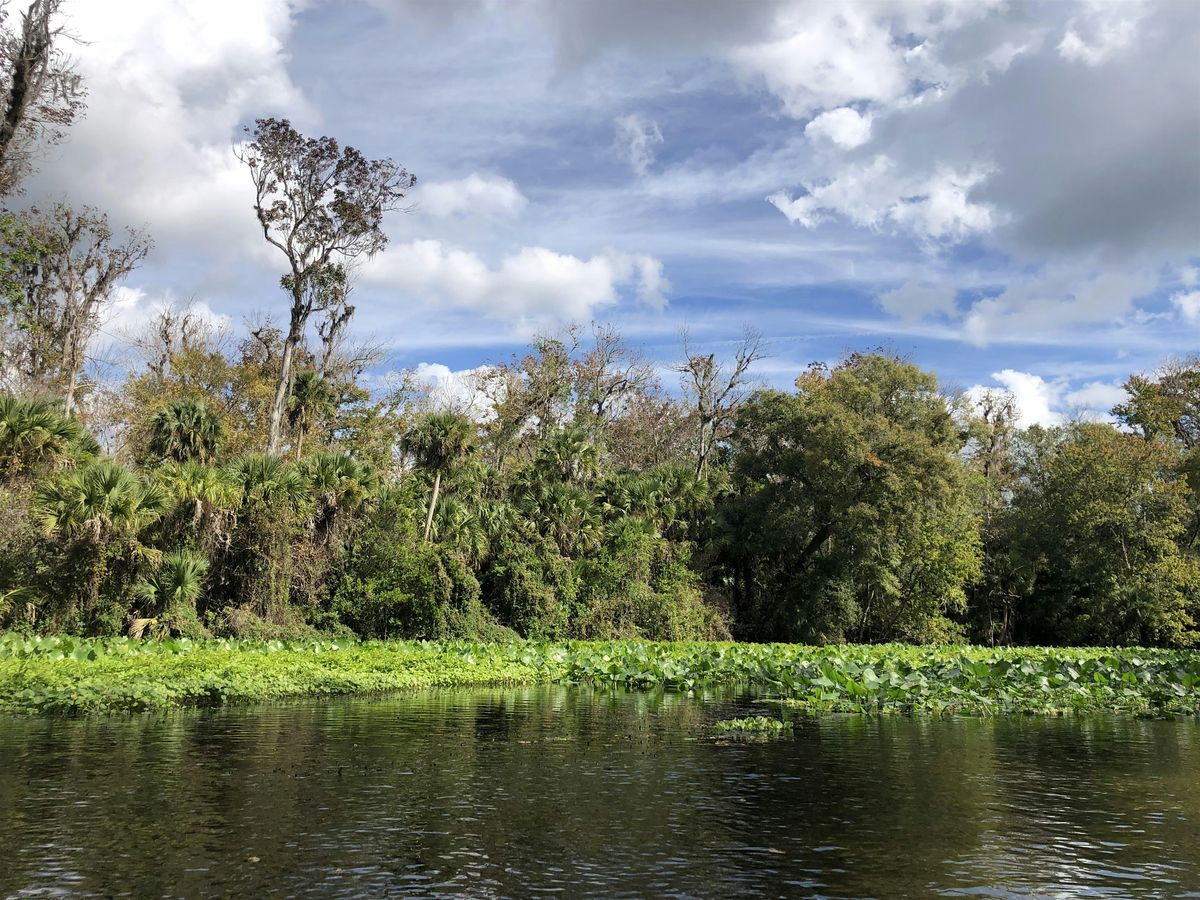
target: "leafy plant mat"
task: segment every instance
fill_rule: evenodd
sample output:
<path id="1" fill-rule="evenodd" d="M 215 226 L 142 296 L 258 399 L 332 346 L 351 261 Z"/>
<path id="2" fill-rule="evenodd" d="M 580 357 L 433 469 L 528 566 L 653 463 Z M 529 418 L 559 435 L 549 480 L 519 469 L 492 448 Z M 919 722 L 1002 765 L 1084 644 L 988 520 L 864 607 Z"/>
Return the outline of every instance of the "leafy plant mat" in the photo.
<path id="1" fill-rule="evenodd" d="M 781 644 L 610 642 L 513 643 L 300 641 L 138 641 L 125 638 L 97 640 L 0 634 L 0 710 L 30 712 L 68 712 L 153 709 L 185 705 L 231 703 L 302 696 L 386 692 L 437 686 L 527 684 L 555 682 L 679 690 L 738 683 L 767 691 L 798 712 L 1048 714 L 1112 711 L 1142 715 L 1200 715 L 1200 652 L 1125 648 L 985 648 L 961 646 L 847 645 L 820 647 Z"/>

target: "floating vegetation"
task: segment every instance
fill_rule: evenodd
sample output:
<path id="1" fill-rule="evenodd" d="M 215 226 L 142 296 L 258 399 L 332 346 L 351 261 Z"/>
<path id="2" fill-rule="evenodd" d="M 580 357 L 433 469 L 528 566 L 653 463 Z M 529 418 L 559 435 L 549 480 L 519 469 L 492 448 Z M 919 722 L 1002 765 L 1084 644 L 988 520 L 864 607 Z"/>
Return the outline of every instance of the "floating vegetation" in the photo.
<path id="1" fill-rule="evenodd" d="M 29 638 L 0 634 L 0 709 L 56 712 L 144 709 L 318 695 L 385 692 L 434 686 L 532 684 L 555 681 L 641 689 L 662 687 L 681 690 L 735 683 L 757 687 L 800 713 L 1058 714 L 1107 711 L 1146 715 L 1200 715 L 1200 652 L 1123 648 L 985 648 L 961 646 L 847 645 L 821 647 L 779 644 L 610 642 L 513 643 L 301 641 L 84 640 L 66 637 Z"/>
<path id="2" fill-rule="evenodd" d="M 760 715 L 751 717 L 726 719 L 715 722 L 711 727 L 716 733 L 731 734 L 765 736 L 779 736 L 792 729 L 793 723 L 774 718 Z"/>
<path id="3" fill-rule="evenodd" d="M 606 644 L 574 644 L 566 661 L 569 676 L 576 680 L 646 686 L 659 684 L 683 688 L 726 682 L 742 682 L 766 688 L 794 708 L 808 712 L 915 712 L 985 714 L 1008 713 L 1061 714 L 1075 712 L 1114 711 L 1155 715 L 1200 713 L 1200 652 L 1137 648 L 985 648 L 961 646 L 847 645 L 821 647 L 774 644 L 693 643 L 677 644 L 618 642 Z"/>

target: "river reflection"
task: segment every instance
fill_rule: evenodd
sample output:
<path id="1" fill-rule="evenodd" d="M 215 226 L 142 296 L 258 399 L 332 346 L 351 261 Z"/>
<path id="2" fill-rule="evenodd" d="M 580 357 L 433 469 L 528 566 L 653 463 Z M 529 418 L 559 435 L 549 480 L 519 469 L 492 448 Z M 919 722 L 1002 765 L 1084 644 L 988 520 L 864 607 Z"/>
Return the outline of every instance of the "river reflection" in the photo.
<path id="1" fill-rule="evenodd" d="M 703 729 L 715 719 L 761 711 L 747 699 L 553 688 L 444 691 L 389 700 L 338 700 L 86 720 L 0 718 L 0 894 L 382 896 L 387 894 L 517 896 L 547 893 L 616 896 L 1093 896 L 1200 897 L 1200 725 L 1195 720 L 835 717 L 799 721 L 793 738 L 762 743 L 717 743 Z"/>

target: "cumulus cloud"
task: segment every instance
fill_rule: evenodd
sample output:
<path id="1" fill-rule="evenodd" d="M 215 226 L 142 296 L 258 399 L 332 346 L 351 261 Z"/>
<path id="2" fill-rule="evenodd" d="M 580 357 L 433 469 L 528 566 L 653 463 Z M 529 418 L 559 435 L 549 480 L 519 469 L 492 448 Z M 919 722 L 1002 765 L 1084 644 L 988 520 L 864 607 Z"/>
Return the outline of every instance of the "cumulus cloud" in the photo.
<path id="1" fill-rule="evenodd" d="M 1017 408 L 1019 428 L 1037 424 L 1046 427 L 1060 425 L 1071 419 L 1102 421 L 1108 419 L 1111 408 L 1126 398 L 1128 394 L 1118 382 L 1093 381 L 1072 389 L 1065 380 L 1048 381 L 1036 374 L 1010 369 L 993 373 L 994 385 L 976 385 L 967 391 L 968 396 L 977 398 L 986 390 L 1000 389 L 1012 395 Z"/>
<path id="2" fill-rule="evenodd" d="M 118 339 L 134 335 L 148 324 L 161 311 L 174 308 L 182 310 L 185 306 L 191 318 L 215 329 L 227 329 L 232 323 L 229 317 L 213 310 L 207 302 L 202 300 L 192 300 L 185 303 L 170 295 L 153 295 L 140 287 L 118 286 L 113 292 L 112 300 L 103 313 L 100 335 Z"/>
<path id="3" fill-rule="evenodd" d="M 1103 64 L 1133 43 L 1144 7 L 1142 0 L 1127 0 L 1121 3 L 1093 1 L 1085 4 L 1082 14 L 1070 20 L 1065 33 L 1057 48 L 1059 53 L 1064 59 L 1092 66 Z"/>
<path id="4" fill-rule="evenodd" d="M 1104 418 L 1112 408 L 1128 398 L 1128 393 L 1120 383 L 1097 381 L 1093 381 L 1073 390 L 1067 391 L 1062 398 L 1067 409 L 1082 413 L 1086 418 Z"/>
<path id="5" fill-rule="evenodd" d="M 656 148 L 665 141 L 657 122 L 634 113 L 616 118 L 615 148 L 620 157 L 628 162 L 635 174 L 644 175 L 653 163 L 656 155 Z"/>
<path id="6" fill-rule="evenodd" d="M 1190 323 L 1200 323 L 1200 291 L 1178 292 L 1171 297 L 1172 303 L 1181 318 Z"/>
<path id="7" fill-rule="evenodd" d="M 446 181 L 437 181 L 419 184 L 410 197 L 421 213 L 435 218 L 445 218 L 459 216 L 489 218 L 510 218 L 520 215 L 527 205 L 527 199 L 512 180 L 496 175 L 472 173 L 464 178 Z"/>
<path id="8" fill-rule="evenodd" d="M 871 6 L 820 3 L 786 9 L 777 17 L 772 38 L 737 47 L 728 52 L 731 60 L 744 74 L 758 78 L 780 99 L 787 114 L 802 119 L 818 110 L 857 101 L 869 101 L 881 104 L 893 103 L 907 92 L 910 81 L 903 52 L 894 42 L 888 24 L 875 15 Z"/>
<path id="9" fill-rule="evenodd" d="M 288 74 L 286 42 L 293 26 L 291 5 L 285 0 L 215 0 L 201 4 L 177 0 L 137 0 L 122 4 L 119 12 L 99 3 L 72 3 L 68 9 L 70 30 L 86 41 L 70 48 L 89 89 L 87 116 L 72 126 L 66 141 L 45 163 L 29 192 L 69 196 L 74 202 L 100 205 L 121 222 L 148 226 L 163 253 L 252 246 L 258 229 L 249 208 L 248 177 L 232 153 L 231 140 L 237 126 L 255 115 L 284 113 L 307 120 L 312 110 Z"/>
<path id="10" fill-rule="evenodd" d="M 773 193 L 767 199 L 791 221 L 812 229 L 830 217 L 840 216 L 862 227 L 879 228 L 889 223 L 924 240 L 961 240 L 970 235 L 991 231 L 996 214 L 991 206 L 972 200 L 971 191 L 986 178 L 987 171 L 980 168 L 957 170 L 943 167 L 932 173 L 914 177 L 903 174 L 889 157 L 880 154 L 869 162 L 848 166 L 825 182 L 803 182 L 806 193 L 794 197 L 786 192 Z"/>
<path id="11" fill-rule="evenodd" d="M 660 261 L 647 255 L 608 251 L 585 259 L 539 247 L 525 247 L 504 259 L 493 269 L 478 254 L 428 238 L 393 247 L 363 269 L 366 280 L 392 287 L 429 302 L 472 309 L 496 319 L 532 318 L 565 321 L 586 320 L 598 309 L 616 304 L 622 292 L 632 292 L 641 302 L 656 308 L 666 304 L 665 292 L 669 289 Z"/>
<path id="12" fill-rule="evenodd" d="M 454 371 L 444 364 L 421 362 L 412 371 L 414 378 L 426 387 L 428 403 L 435 409 L 458 412 L 481 422 L 486 421 L 494 416 L 493 401 L 479 389 L 481 375 L 486 375 L 490 368 L 486 366 Z"/>
<path id="13" fill-rule="evenodd" d="M 805 127 L 805 134 L 815 140 L 826 140 L 840 147 L 850 149 L 857 147 L 869 141 L 871 133 L 871 115 L 863 115 L 851 107 L 842 107 L 824 112 L 810 120 Z"/>

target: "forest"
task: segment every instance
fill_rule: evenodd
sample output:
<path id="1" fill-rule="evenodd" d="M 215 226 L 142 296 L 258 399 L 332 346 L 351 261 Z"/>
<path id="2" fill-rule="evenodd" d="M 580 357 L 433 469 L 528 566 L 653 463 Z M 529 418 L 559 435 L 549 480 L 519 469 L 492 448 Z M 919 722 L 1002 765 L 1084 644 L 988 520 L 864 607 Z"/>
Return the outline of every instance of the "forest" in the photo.
<path id="1" fill-rule="evenodd" d="M 0 154 L 0 376 L 0 628 L 27 634 L 280 637 L 630 639 L 1191 646 L 1200 634 L 1200 358 L 1175 358 L 1126 380 L 1127 398 L 1103 420 L 1024 428 L 1010 394 L 951 391 L 909 358 L 871 348 L 798 371 L 791 390 L 763 388 L 754 367 L 772 348 L 750 329 L 736 348 L 698 348 L 684 335 L 674 364 L 651 361 L 614 328 L 594 323 L 541 334 L 521 353 L 479 366 L 453 397 L 404 372 L 386 375 L 383 350 L 354 336 L 355 276 L 360 263 L 386 250 L 385 216 L 401 214 L 416 177 L 390 159 L 372 159 L 330 137 L 305 137 L 285 119 L 263 118 L 233 148 L 246 173 L 246 208 L 279 263 L 278 306 L 232 329 L 184 304 L 159 308 L 151 324 L 123 338 L 137 360 L 119 373 L 94 365 L 93 352 L 119 286 L 154 251 L 151 234 L 115 225 L 97 208 L 23 202 L 22 180 L 85 107 L 86 91 L 58 46 L 56 2 L 35 2 L 7 31 L 6 95 Z"/>

